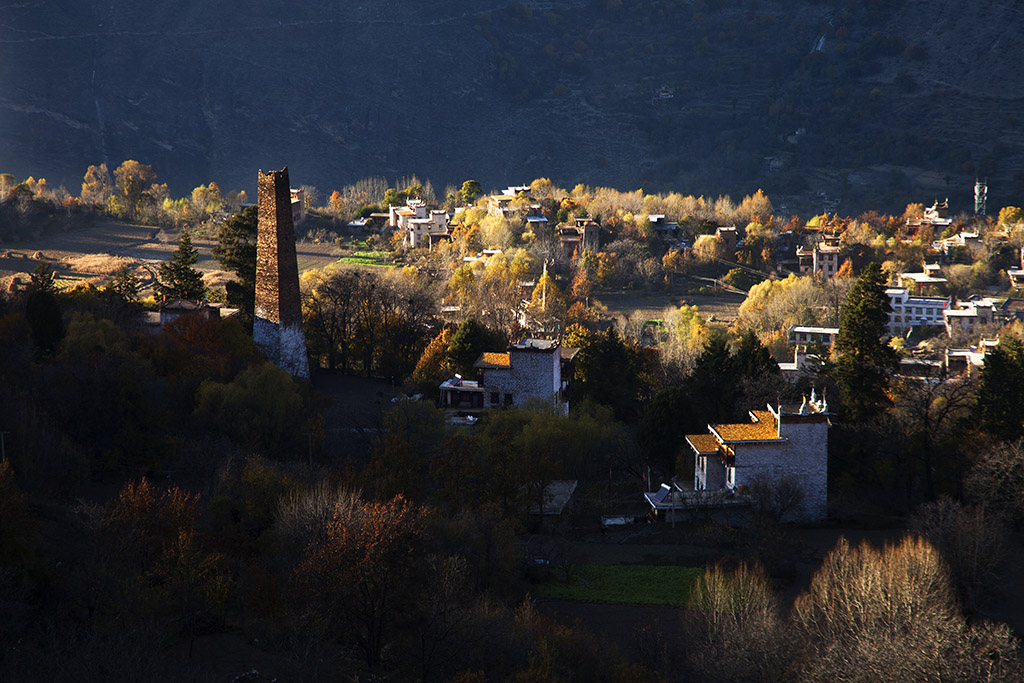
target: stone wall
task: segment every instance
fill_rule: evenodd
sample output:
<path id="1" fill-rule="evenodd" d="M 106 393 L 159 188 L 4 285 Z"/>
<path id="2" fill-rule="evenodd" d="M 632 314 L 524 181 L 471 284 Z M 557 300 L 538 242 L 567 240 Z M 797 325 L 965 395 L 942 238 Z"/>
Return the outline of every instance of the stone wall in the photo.
<path id="1" fill-rule="evenodd" d="M 556 345 L 553 349 L 517 349 L 513 346 L 509 348 L 510 369 L 486 369 L 483 374 L 483 384 L 487 391 L 486 402 L 490 406 L 490 392 L 496 391 L 502 394 L 499 398 L 499 405 L 504 403 L 503 394 L 512 394 L 514 408 L 525 408 L 532 402 L 553 402 L 558 396 L 561 386 L 561 377 L 560 352 Z"/>
<path id="2" fill-rule="evenodd" d="M 764 475 L 775 481 L 790 477 L 796 480 L 804 492 L 804 498 L 801 508 L 793 517 L 802 521 L 815 521 L 824 519 L 827 515 L 827 448 L 828 424 L 824 421 L 789 424 L 783 415 L 781 435 L 787 440 L 781 442 L 740 444 L 735 444 L 735 477 L 734 486 L 751 485 L 759 475 Z"/>

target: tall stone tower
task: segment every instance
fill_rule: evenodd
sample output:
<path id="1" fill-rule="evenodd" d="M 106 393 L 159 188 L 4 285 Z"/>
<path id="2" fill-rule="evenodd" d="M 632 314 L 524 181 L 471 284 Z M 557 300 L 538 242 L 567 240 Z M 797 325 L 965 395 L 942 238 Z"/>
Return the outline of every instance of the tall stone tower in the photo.
<path id="1" fill-rule="evenodd" d="M 258 172 L 258 223 L 254 334 L 254 340 L 267 358 L 295 377 L 309 379 L 309 367 L 302 322 L 294 227 L 292 213 L 289 175 L 286 167 L 280 171 Z"/>

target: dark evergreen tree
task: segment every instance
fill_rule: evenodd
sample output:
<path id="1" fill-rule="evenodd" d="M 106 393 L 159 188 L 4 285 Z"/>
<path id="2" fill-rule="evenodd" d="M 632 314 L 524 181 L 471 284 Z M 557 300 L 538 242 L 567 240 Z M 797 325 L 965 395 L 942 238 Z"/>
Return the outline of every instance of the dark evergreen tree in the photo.
<path id="1" fill-rule="evenodd" d="M 637 439 L 646 464 L 669 477 L 674 473 L 685 477 L 693 467 L 676 467 L 679 456 L 683 449 L 689 450 L 684 440 L 687 433 L 706 431 L 706 423 L 700 424 L 692 407 L 689 394 L 684 386 L 678 385 L 666 387 L 657 392 L 647 403 L 637 430 Z"/>
<path id="2" fill-rule="evenodd" d="M 212 253 L 224 269 L 232 272 L 237 276 L 237 281 L 229 281 L 226 285 L 227 301 L 228 305 L 238 308 L 246 322 L 251 326 L 254 313 L 258 222 L 257 207 L 251 205 L 223 223 L 218 234 L 219 244 L 213 248 Z"/>
<path id="3" fill-rule="evenodd" d="M 506 343 L 500 334 L 495 332 L 480 324 L 474 319 L 470 318 L 463 321 L 454 332 L 447 351 L 448 358 L 457 371 L 464 376 L 475 376 L 473 365 L 482 353 L 488 351 L 503 351 L 506 347 Z"/>
<path id="4" fill-rule="evenodd" d="M 41 352 L 51 355 L 55 353 L 64 335 L 61 306 L 55 294 L 50 289 L 36 289 L 28 295 L 26 303 L 25 316 L 30 328 L 33 343 Z"/>
<path id="5" fill-rule="evenodd" d="M 896 352 L 883 340 L 891 307 L 885 291 L 885 279 L 878 264 L 873 263 L 868 265 L 857 279 L 840 311 L 840 328 L 834 345 L 837 356 L 835 371 L 842 401 L 842 409 L 846 417 L 853 421 L 862 421 L 880 414 L 890 402 L 887 393 L 889 378 L 897 363 Z"/>
<path id="6" fill-rule="evenodd" d="M 52 266 L 47 262 L 39 260 L 36 267 L 30 275 L 30 287 L 32 291 L 43 291 L 52 293 L 56 291 L 56 275 Z"/>
<path id="7" fill-rule="evenodd" d="M 116 270 L 113 274 L 109 289 L 116 293 L 126 302 L 132 302 L 138 300 L 139 287 L 139 283 L 138 279 L 135 275 L 134 268 L 129 265 L 123 265 Z"/>
<path id="8" fill-rule="evenodd" d="M 198 250 L 193 247 L 190 236 L 183 230 L 177 249 L 170 260 L 159 267 L 159 282 L 157 286 L 158 293 L 162 300 L 167 301 L 175 299 L 199 300 L 204 298 L 206 289 L 202 279 L 202 274 L 193 267 L 198 260 Z"/>
<path id="9" fill-rule="evenodd" d="M 624 341 L 612 327 L 605 334 L 589 333 L 572 342 L 579 344 L 580 352 L 575 364 L 575 375 L 571 387 L 572 402 L 588 399 L 612 408 L 617 419 L 627 422 L 635 422 L 639 416 L 642 393 L 646 393 L 646 383 L 652 360 L 637 343 Z"/>
<path id="10" fill-rule="evenodd" d="M 55 353 L 64 335 L 61 304 L 56 295 L 56 287 L 55 270 L 46 262 L 40 260 L 30 276 L 29 294 L 25 303 L 25 316 L 29 326 L 33 343 L 40 352 L 51 355 Z"/>
<path id="11" fill-rule="evenodd" d="M 737 387 L 737 378 L 736 367 L 724 335 L 719 334 L 711 337 L 698 358 L 689 382 L 691 396 L 699 414 L 699 422 L 708 423 L 722 422 L 732 417 Z"/>
<path id="12" fill-rule="evenodd" d="M 776 375 L 780 373 L 778 364 L 752 331 L 748 331 L 741 338 L 733 356 L 732 361 L 736 374 L 741 378 L 757 379 L 763 375 Z"/>
<path id="13" fill-rule="evenodd" d="M 1024 435 L 1024 402 L 1018 398 L 1021 387 L 1024 386 L 1024 346 L 1016 336 L 1007 335 L 1001 338 L 999 345 L 986 354 L 984 366 L 981 372 L 977 401 L 977 411 L 983 431 L 1000 440 L 1011 441 Z"/>

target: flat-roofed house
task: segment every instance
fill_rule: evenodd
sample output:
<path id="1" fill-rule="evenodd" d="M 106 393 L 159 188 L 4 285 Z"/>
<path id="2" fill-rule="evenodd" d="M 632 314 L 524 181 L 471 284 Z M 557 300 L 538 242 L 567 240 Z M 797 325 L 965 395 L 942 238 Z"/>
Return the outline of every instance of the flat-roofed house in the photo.
<path id="1" fill-rule="evenodd" d="M 579 349 L 563 347 L 557 341 L 525 338 L 519 342 L 510 344 L 505 352 L 483 352 L 474 365 L 480 376 L 479 381 L 464 380 L 460 377 L 444 381 L 440 387 L 442 408 L 470 412 L 481 412 L 489 408 L 506 407 L 519 408 L 545 404 L 558 408 L 560 412 L 568 414 L 568 381 L 571 375 L 571 365 Z"/>
<path id="2" fill-rule="evenodd" d="M 819 344 L 825 348 L 830 349 L 834 343 L 839 331 L 839 327 L 805 326 L 798 325 L 791 327 L 788 336 L 790 345 L 799 348 L 805 349 L 812 344 Z"/>
<path id="3" fill-rule="evenodd" d="M 805 399 L 801 405 L 768 405 L 766 410 L 751 410 L 749 423 L 708 425 L 708 433 L 685 436 L 695 458 L 694 489 L 698 491 L 724 490 L 741 493 L 763 482 L 774 483 L 789 480 L 795 482 L 803 493 L 803 500 L 793 519 L 801 521 L 816 521 L 824 519 L 827 513 L 828 430 L 830 426 L 826 402 L 817 400 L 812 392 L 811 400 Z"/>
<path id="4" fill-rule="evenodd" d="M 944 311 L 944 321 L 947 333 L 951 337 L 957 334 L 972 335 L 979 326 L 990 325 L 995 321 L 997 308 L 995 302 L 989 298 L 960 301 L 954 306 Z"/>
<path id="5" fill-rule="evenodd" d="M 938 297 L 912 296 L 906 287 L 890 287 L 885 290 L 890 302 L 891 309 L 887 326 L 888 331 L 892 334 L 902 334 L 914 327 L 945 324 L 944 312 L 950 308 L 951 302 L 949 298 Z"/>

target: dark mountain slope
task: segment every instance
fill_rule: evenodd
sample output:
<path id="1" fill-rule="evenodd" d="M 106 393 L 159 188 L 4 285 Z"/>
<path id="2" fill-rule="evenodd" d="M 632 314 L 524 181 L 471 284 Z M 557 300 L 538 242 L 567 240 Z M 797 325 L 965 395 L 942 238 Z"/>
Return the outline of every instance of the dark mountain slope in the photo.
<path id="1" fill-rule="evenodd" d="M 313 0 L 303 4 L 116 0 L 84 5 L 66 0 L 22 0 L 6 7 L 0 25 L 0 170 L 45 176 L 76 189 L 87 164 L 133 158 L 151 164 L 177 195 L 213 178 L 227 188 L 252 187 L 255 170 L 289 164 L 295 181 L 332 189 L 368 175 L 416 173 L 440 186 L 474 176 L 490 187 L 544 175 L 560 181 L 701 193 L 748 193 L 759 187 L 801 211 L 819 210 L 818 192 L 843 200 L 840 210 L 850 212 L 869 205 L 895 209 L 910 201 L 949 194 L 956 209 L 967 209 L 975 173 L 990 178 L 992 204 L 1024 195 L 1021 69 L 1024 14 L 1012 3 L 767 0 L 619 0 L 511 3 L 498 0 L 349 2 Z"/>

